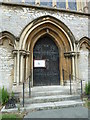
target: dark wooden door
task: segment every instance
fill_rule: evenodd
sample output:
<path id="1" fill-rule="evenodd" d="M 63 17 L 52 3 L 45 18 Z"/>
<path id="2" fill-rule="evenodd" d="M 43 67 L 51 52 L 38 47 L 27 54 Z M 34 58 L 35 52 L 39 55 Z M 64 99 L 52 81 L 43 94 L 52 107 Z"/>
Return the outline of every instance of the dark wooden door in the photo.
<path id="1" fill-rule="evenodd" d="M 58 48 L 51 37 L 47 35 L 48 36 L 45 36 L 39 39 L 36 43 L 33 51 L 34 55 L 33 56 L 34 60 L 43 60 L 47 61 L 45 63 L 46 67 L 34 67 L 33 70 L 33 80 L 34 86 L 49 85 L 59 85 L 60 83 L 60 79 L 59 64 L 59 53 Z"/>

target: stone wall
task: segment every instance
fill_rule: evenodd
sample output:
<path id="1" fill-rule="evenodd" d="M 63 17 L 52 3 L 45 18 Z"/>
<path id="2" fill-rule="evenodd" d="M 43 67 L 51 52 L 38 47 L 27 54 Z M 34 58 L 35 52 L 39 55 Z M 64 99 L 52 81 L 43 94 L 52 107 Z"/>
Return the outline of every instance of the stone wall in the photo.
<path id="1" fill-rule="evenodd" d="M 88 62 L 89 51 L 87 50 L 83 51 L 85 50 L 81 49 L 80 52 L 78 63 L 78 68 L 79 78 L 86 81 L 87 83 L 88 81 L 88 64 L 89 60 Z"/>
<path id="2" fill-rule="evenodd" d="M 66 12 L 61 11 L 57 10 L 48 9 L 46 10 L 42 8 L 42 10 L 40 7 L 40 9 L 36 7 L 33 8 L 31 7 L 13 6 L 7 6 L 3 5 L 2 8 L 0 6 L 0 13 L 2 10 L 2 26 L 0 26 L 0 32 L 3 31 L 8 31 L 17 37 L 21 37 L 20 36 L 23 30 L 29 23 L 37 18 L 42 16 L 49 15 L 54 17 L 58 19 L 64 23 L 72 32 L 76 39 L 76 40 L 80 40 L 82 37 L 87 36 L 88 38 L 88 16 L 82 15 L 83 14 L 78 14 Z"/>
<path id="3" fill-rule="evenodd" d="M 88 80 L 90 83 L 90 52 L 89 50 L 88 61 Z"/>
<path id="4" fill-rule="evenodd" d="M 14 69 L 14 61 L 12 52 L 13 48 L 10 44 L 9 46 L 9 42 L 7 38 L 4 38 L 3 42 L 4 43 L 0 45 L 0 87 L 4 87 L 3 86 L 9 90 L 7 91 L 11 91 L 13 81 L 14 77 L 13 79 Z"/>
<path id="5" fill-rule="evenodd" d="M 88 31 L 88 22 L 90 22 L 87 15 L 79 13 L 72 12 L 67 12 L 60 10 L 47 9 L 47 10 L 43 8 L 43 7 L 39 9 L 38 7 L 33 7 L 33 8 L 29 6 L 25 7 L 26 6 L 4 5 L 0 6 L 0 14 L 2 14 L 0 20 L 0 32 L 5 31 L 7 31 L 14 35 L 16 37 L 20 38 L 20 36 L 25 27 L 31 22 L 36 19 L 42 16 L 46 16 L 47 15 L 52 16 L 64 23 L 70 30 L 73 34 L 75 38 L 75 40 L 79 41 L 80 39 L 84 37 L 88 37 L 90 31 Z M 12 51 L 13 50 L 13 46 L 10 46 L 8 41 L 6 37 L 2 45 L 0 45 L 0 87 L 4 86 L 3 85 L 9 90 L 11 90 L 12 85 L 14 77 L 14 63 Z M 87 49 L 80 49 L 80 55 L 78 61 L 78 69 L 79 77 L 87 81 L 90 75 L 87 73 L 89 73 L 88 71 L 90 67 L 87 66 L 90 66 L 90 62 L 88 62 L 88 54 L 90 59 L 90 57 L 89 53 Z M 16 48 L 17 50 L 19 45 L 18 43 L 20 42 L 17 42 L 17 48 Z"/>

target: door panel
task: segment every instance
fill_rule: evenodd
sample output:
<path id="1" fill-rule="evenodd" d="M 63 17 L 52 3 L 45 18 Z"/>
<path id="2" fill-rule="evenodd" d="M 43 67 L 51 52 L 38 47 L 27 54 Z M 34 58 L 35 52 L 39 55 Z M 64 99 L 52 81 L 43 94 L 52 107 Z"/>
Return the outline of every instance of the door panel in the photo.
<path id="1" fill-rule="evenodd" d="M 60 79 L 59 64 L 59 55 L 58 48 L 51 37 L 47 36 L 43 36 L 45 37 L 40 38 L 37 42 L 35 46 L 33 51 L 34 55 L 34 57 L 33 55 L 34 60 L 43 60 L 43 58 L 46 62 L 46 67 L 44 68 L 40 67 L 36 68 L 36 67 L 33 68 L 34 72 L 33 71 L 34 75 L 34 82 L 33 80 L 34 86 L 47 85 L 59 85 L 60 83 Z"/>

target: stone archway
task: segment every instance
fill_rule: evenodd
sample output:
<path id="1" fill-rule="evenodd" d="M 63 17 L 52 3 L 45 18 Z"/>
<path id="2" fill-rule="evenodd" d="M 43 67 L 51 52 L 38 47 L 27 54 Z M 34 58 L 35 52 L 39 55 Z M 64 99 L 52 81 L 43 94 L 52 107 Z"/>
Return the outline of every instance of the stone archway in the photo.
<path id="1" fill-rule="evenodd" d="M 21 69 L 22 67 L 22 61 L 26 62 L 25 63 L 25 66 L 26 64 L 24 71 L 25 69 L 25 72 L 21 70 L 21 77 L 22 75 L 22 74 L 26 72 L 26 79 L 27 77 L 32 70 L 32 86 L 33 84 L 33 50 L 36 43 L 39 39 L 41 37 L 44 35 L 48 34 L 50 36 L 54 39 L 54 41 L 58 48 L 60 54 L 59 55 L 60 60 L 59 61 L 60 77 L 60 81 L 61 79 L 60 83 L 63 84 L 63 80 L 62 69 L 66 70 L 70 73 L 74 72 L 74 69 L 73 71 L 72 66 L 74 66 L 74 57 L 71 58 L 71 53 L 73 52 L 74 48 L 73 49 L 74 38 L 71 32 L 70 33 L 69 35 L 69 32 L 67 34 L 67 30 L 68 31 L 71 31 L 61 22 L 54 18 L 49 16 L 45 16 L 45 17 L 37 19 L 37 22 L 36 20 L 32 23 L 26 27 L 28 28 L 26 29 L 25 29 L 21 36 L 19 49 L 26 51 L 26 55 L 29 50 L 30 53 L 26 59 L 25 61 L 22 59 L 24 59 L 22 56 L 21 61 Z M 67 76 L 66 79 L 68 79 Z M 69 55 L 66 55 L 67 54 Z"/>

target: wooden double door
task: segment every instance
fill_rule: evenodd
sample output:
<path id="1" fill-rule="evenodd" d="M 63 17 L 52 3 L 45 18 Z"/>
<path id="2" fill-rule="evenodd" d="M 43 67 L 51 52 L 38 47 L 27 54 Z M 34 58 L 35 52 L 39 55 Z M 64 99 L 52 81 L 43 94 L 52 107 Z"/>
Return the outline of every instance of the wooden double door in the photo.
<path id="1" fill-rule="evenodd" d="M 54 38 L 49 37 L 51 36 L 46 35 L 42 37 L 36 42 L 36 43 L 33 50 L 33 57 L 34 61 L 33 66 L 33 85 L 36 86 L 52 85 L 59 85 L 60 83 L 60 78 L 59 63 L 59 53 L 58 48 L 55 43 L 53 39 Z M 37 62 L 39 62 L 41 63 L 37 63 Z M 37 64 L 38 64 L 40 65 L 38 66 Z"/>

